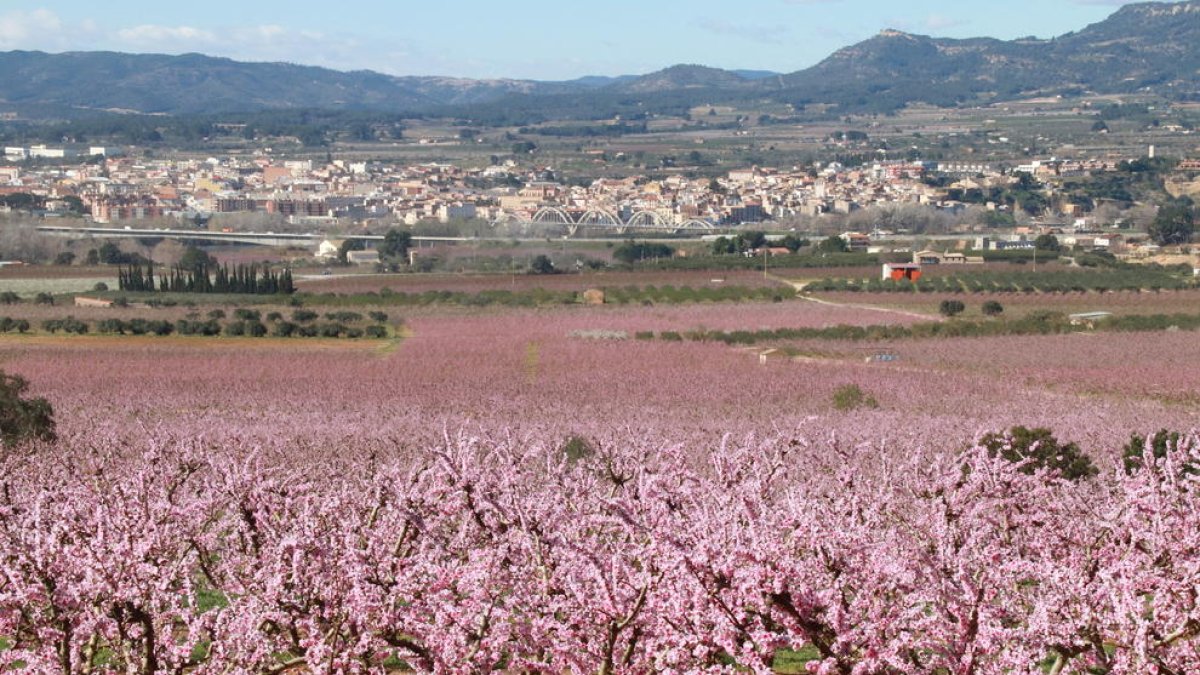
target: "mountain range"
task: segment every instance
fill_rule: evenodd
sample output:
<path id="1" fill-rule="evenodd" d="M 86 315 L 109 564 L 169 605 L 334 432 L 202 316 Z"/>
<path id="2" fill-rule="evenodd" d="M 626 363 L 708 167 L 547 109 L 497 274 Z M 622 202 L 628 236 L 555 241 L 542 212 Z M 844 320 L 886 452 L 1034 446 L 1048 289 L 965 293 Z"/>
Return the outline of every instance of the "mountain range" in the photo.
<path id="1" fill-rule="evenodd" d="M 484 115 L 484 110 L 538 110 L 548 118 L 599 117 L 631 107 L 647 111 L 684 109 L 695 104 L 759 98 L 793 105 L 830 104 L 846 109 L 892 109 L 916 102 L 950 106 L 1067 92 L 1126 93 L 1149 89 L 1173 97 L 1193 97 L 1200 91 L 1200 1 L 1128 4 L 1103 21 L 1052 39 L 943 39 L 890 30 L 838 51 L 811 68 L 785 74 L 762 71 L 731 71 L 697 65 L 678 65 L 644 76 L 588 77 L 558 83 L 511 79 L 481 80 L 441 77 L 399 77 L 368 71 L 345 72 L 283 63 L 247 63 L 195 54 L 177 56 L 90 52 L 52 54 L 24 51 L 0 52 L 0 110 L 37 110 L 39 114 L 77 115 L 82 111 L 113 111 L 178 115 L 292 109 L 356 110 L 411 114 Z"/>

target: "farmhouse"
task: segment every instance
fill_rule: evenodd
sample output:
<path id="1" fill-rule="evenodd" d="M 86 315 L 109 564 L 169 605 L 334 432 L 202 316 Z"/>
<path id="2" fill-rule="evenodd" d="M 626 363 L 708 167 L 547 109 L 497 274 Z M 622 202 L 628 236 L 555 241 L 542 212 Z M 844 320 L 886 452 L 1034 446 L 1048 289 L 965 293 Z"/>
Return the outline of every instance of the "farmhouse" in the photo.
<path id="1" fill-rule="evenodd" d="M 981 257 L 969 257 L 962 253 L 958 252 L 940 252 L 929 250 L 924 250 L 913 253 L 913 260 L 914 264 L 925 265 L 937 265 L 944 264 L 948 265 L 961 264 L 983 264 L 985 260 Z"/>
<path id="2" fill-rule="evenodd" d="M 340 249 L 345 240 L 337 239 L 326 239 L 320 243 L 314 257 L 321 259 L 332 259 L 338 257 Z"/>
<path id="3" fill-rule="evenodd" d="M 889 280 L 900 281 L 902 280 L 915 281 L 919 280 L 922 274 L 922 269 L 920 264 L 890 263 L 882 265 L 882 280 Z"/>
<path id="4" fill-rule="evenodd" d="M 1107 320 L 1113 316 L 1112 312 L 1102 311 L 1079 313 L 1069 315 L 1069 320 L 1072 326 L 1081 326 L 1090 329 L 1094 329 L 1097 323 Z"/>
<path id="5" fill-rule="evenodd" d="M 380 263 L 379 252 L 375 250 L 366 250 L 362 251 L 348 251 L 346 257 L 348 263 L 358 265 Z"/>

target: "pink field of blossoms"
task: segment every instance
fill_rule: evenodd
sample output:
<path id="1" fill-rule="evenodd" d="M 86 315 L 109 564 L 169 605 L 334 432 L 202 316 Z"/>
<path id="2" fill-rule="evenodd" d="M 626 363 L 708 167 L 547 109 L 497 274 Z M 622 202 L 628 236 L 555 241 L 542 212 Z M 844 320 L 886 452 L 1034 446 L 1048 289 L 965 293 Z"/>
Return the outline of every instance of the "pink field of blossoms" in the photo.
<path id="1" fill-rule="evenodd" d="M 814 355 L 797 361 L 713 343 L 632 340 L 634 331 L 819 326 L 913 321 L 900 314 L 792 302 L 763 304 L 533 310 L 423 310 L 405 318 L 408 337 L 392 345 L 184 338 L 0 339 L 0 362 L 55 405 L 60 440 L 5 453 L 0 464 L 0 667 L 27 673 L 382 673 L 405 669 L 443 673 L 772 673 L 791 667 L 828 675 L 1200 672 L 1200 439 L 1187 435 L 1162 458 L 1146 457 L 1140 470 L 1125 471 L 1119 453 L 1131 434 L 1197 428 L 1196 340 L 1191 332 L 910 341 L 894 346 L 899 362 L 869 363 L 870 345 L 806 344 Z M 981 435 L 1017 425 L 1045 426 L 1091 455 L 1101 473 L 1080 482 L 999 459 L 974 445 Z M 837 411 L 832 393 L 851 383 L 870 393 L 879 406 Z M 629 333 L 629 339 L 597 339 L 603 331 Z"/>
<path id="2" fill-rule="evenodd" d="M 349 275 L 326 279 L 306 279 L 297 284 L 302 291 L 314 293 L 351 293 L 378 292 L 385 287 L 397 292 L 418 293 L 432 290 L 476 293 L 487 290 L 521 290 L 538 289 L 581 292 L 591 288 L 610 286 L 653 286 L 700 287 L 741 286 L 754 288 L 780 286 L 779 282 L 765 277 L 759 270 L 696 271 L 666 270 L 662 271 L 613 272 L 595 271 L 581 274 L 531 275 L 523 272 L 506 277 L 486 274 L 441 274 Z"/>

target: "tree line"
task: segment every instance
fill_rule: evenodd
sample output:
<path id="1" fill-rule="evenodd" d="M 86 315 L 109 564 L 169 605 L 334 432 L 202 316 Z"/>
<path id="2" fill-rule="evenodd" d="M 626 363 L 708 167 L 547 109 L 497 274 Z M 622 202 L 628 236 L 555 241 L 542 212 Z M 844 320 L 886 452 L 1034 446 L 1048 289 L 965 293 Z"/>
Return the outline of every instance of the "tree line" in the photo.
<path id="1" fill-rule="evenodd" d="M 159 275 L 156 279 L 152 263 L 147 263 L 144 268 L 140 265 L 130 265 L 118 271 L 119 290 L 129 292 L 155 292 L 277 295 L 294 293 L 296 289 L 291 271 L 287 268 L 280 272 L 254 264 L 234 266 L 231 270 L 228 265 L 216 266 L 205 263 L 191 268 L 180 266 L 173 267 L 170 273 Z"/>

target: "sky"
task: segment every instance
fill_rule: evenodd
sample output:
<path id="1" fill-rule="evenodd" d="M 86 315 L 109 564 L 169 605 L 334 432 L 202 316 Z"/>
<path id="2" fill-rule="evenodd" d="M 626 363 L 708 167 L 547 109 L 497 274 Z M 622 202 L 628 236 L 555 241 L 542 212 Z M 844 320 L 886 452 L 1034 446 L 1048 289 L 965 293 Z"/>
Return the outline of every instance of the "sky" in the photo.
<path id="1" fill-rule="evenodd" d="M 368 69 L 391 74 L 560 80 L 590 75 L 645 74 L 680 62 L 725 68 L 792 72 L 815 64 L 833 52 L 889 28 L 942 37 L 1054 37 L 1101 20 L 1127 2 L 1112 0 L 741 0 L 460 0 L 456 1 L 362 0 L 204 0 L 186 3 L 169 0 L 0 0 L 0 50 L 85 51 L 97 50 L 175 54 L 196 52 L 248 61 L 282 61 L 345 70 Z"/>

